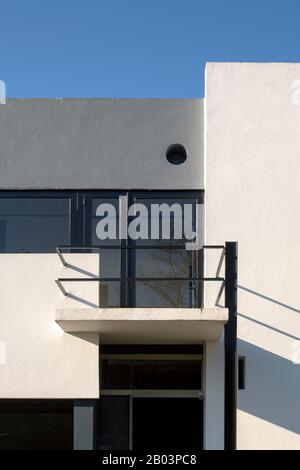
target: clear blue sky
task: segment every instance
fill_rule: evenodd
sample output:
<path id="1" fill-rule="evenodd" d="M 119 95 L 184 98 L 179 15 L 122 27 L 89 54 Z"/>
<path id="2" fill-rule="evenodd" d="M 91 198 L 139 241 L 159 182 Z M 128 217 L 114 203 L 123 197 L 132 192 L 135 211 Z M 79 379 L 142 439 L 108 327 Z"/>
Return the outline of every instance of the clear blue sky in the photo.
<path id="1" fill-rule="evenodd" d="M 203 78 L 205 61 L 300 61 L 300 0 L 5 0 L 0 0 L 1 9 L 0 36 L 0 79 L 6 81 L 8 97 L 203 97 Z"/>

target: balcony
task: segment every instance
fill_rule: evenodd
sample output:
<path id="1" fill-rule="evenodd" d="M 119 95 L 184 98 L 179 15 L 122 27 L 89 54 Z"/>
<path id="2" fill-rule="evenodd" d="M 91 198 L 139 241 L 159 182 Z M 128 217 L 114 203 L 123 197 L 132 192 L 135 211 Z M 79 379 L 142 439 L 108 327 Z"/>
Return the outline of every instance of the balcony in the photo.
<path id="1" fill-rule="evenodd" d="M 61 292 L 61 300 L 55 311 L 55 320 L 66 333 L 98 332 L 100 337 L 100 343 L 145 344 L 149 343 L 164 344 L 195 344 L 205 341 L 217 341 L 221 335 L 228 320 L 228 308 L 218 305 L 209 306 L 193 305 L 193 301 L 189 300 L 191 307 L 183 305 L 178 306 L 163 304 L 144 306 L 135 306 L 123 300 L 121 295 L 119 305 L 109 306 L 108 297 L 109 283 L 116 282 L 132 290 L 139 282 L 153 289 L 152 285 L 162 284 L 168 282 L 168 289 L 174 289 L 177 284 L 177 290 L 186 286 L 186 299 L 192 299 L 196 288 L 200 297 L 198 302 L 203 301 L 203 283 L 211 283 L 218 284 L 219 291 L 225 287 L 225 297 L 230 298 L 230 289 L 235 288 L 235 281 L 230 274 L 229 265 L 237 267 L 226 255 L 226 246 L 205 246 L 202 250 L 217 251 L 225 258 L 225 277 L 217 275 L 212 277 L 195 276 L 191 274 L 187 277 L 180 276 L 156 277 L 126 277 L 119 278 L 101 276 L 101 248 L 97 247 L 76 248 L 72 247 L 60 247 L 56 250 L 61 263 L 60 276 L 55 280 Z M 166 249 L 175 250 L 179 247 L 173 246 Z M 166 297 L 166 290 L 164 290 L 164 300 Z"/>

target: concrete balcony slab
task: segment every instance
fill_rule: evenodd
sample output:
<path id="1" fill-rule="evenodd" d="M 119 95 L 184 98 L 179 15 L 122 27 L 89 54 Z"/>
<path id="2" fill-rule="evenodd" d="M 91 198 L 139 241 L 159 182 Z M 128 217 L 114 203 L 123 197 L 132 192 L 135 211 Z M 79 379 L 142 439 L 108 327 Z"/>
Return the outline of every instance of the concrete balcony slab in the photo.
<path id="1" fill-rule="evenodd" d="M 65 332 L 71 333 L 88 332 L 99 332 L 100 343 L 105 344 L 109 343 L 132 344 L 196 344 L 205 341 L 218 341 L 228 320 L 228 309 L 220 307 L 212 307 L 203 309 L 161 308 L 97 308 L 93 309 L 83 308 L 57 308 L 55 320 Z"/>

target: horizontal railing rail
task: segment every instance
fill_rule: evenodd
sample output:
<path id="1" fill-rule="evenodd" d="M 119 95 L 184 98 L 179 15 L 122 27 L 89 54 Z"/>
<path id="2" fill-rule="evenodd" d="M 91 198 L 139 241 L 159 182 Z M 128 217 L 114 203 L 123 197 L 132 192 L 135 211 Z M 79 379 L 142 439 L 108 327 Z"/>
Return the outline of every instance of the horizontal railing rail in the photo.
<path id="1" fill-rule="evenodd" d="M 134 245 L 130 246 L 112 245 L 99 245 L 81 246 L 83 247 L 77 246 L 61 245 L 55 249 L 61 261 L 64 266 L 67 264 L 64 257 L 64 250 L 81 251 L 89 251 L 93 250 L 97 251 L 106 250 L 128 250 L 151 249 L 159 249 L 170 250 L 174 249 L 179 250 L 186 250 L 186 245 Z M 225 251 L 225 245 L 203 245 L 201 249 L 220 249 Z"/>
<path id="2" fill-rule="evenodd" d="M 137 277 L 127 276 L 109 277 L 105 276 L 91 277 L 77 277 L 59 278 L 55 281 L 61 291 L 64 295 L 68 295 L 66 290 L 63 285 L 63 283 L 68 282 L 118 282 L 124 283 L 147 282 L 182 281 L 191 282 L 195 281 L 212 282 L 224 282 L 226 277 L 218 276 L 213 277 L 197 276 L 185 276 L 181 277 L 177 276 L 168 276 L 162 277 L 149 276 Z M 79 247 L 75 246 L 62 245 L 56 248 L 57 253 L 63 266 L 69 266 L 64 256 L 64 252 L 70 253 L 74 251 L 86 252 L 97 251 L 100 255 L 100 251 L 109 249 L 128 250 L 152 249 L 159 250 L 186 250 L 186 245 L 165 245 L 136 245 L 123 247 L 123 246 L 95 245 Z M 202 249 L 218 249 L 226 251 L 225 245 L 203 245 Z"/>

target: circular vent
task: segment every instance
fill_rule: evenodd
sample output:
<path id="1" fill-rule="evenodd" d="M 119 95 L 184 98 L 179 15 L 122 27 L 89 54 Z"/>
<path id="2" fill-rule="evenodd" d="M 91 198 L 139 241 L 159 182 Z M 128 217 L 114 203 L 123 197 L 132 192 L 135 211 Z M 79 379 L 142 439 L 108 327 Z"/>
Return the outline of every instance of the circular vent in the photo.
<path id="1" fill-rule="evenodd" d="M 176 165 L 178 165 L 184 163 L 187 158 L 187 152 L 184 146 L 176 143 L 169 146 L 166 153 L 166 157 L 169 163 Z"/>

